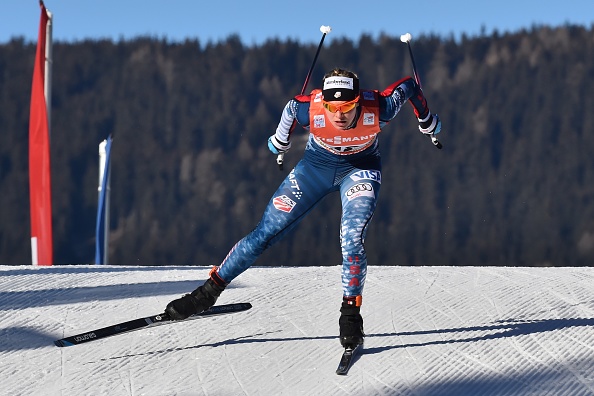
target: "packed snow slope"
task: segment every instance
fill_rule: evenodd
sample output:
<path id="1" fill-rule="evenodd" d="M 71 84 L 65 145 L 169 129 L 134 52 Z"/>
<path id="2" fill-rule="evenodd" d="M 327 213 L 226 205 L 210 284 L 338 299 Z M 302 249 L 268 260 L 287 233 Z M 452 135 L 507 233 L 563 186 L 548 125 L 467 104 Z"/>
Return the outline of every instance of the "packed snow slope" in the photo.
<path id="1" fill-rule="evenodd" d="M 369 268 L 362 309 L 366 333 L 365 350 L 346 377 L 334 374 L 342 351 L 337 337 L 340 294 L 340 267 L 251 268 L 232 283 L 217 303 L 252 302 L 251 311 L 158 326 L 66 348 L 55 347 L 53 340 L 163 311 L 169 301 L 195 288 L 208 274 L 208 267 L 186 267 L 58 266 L 54 267 L 0 266 L 0 394 L 5 395 L 325 395 L 523 395 L 594 395 L 594 268 L 376 267 Z"/>

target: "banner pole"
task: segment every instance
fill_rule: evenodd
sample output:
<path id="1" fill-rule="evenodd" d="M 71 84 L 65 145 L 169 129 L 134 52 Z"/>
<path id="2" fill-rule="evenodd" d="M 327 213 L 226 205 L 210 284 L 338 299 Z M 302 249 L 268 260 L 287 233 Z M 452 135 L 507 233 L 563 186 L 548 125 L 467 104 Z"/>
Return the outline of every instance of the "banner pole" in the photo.
<path id="1" fill-rule="evenodd" d="M 53 54 L 52 38 L 53 26 L 53 16 L 51 12 L 46 9 L 48 20 L 46 27 L 46 36 L 45 59 L 45 71 L 44 90 L 47 110 L 48 128 L 48 133 L 50 144 L 51 142 L 51 107 L 52 85 L 52 76 Z"/>
<path id="2" fill-rule="evenodd" d="M 51 107 L 51 73 L 52 41 L 51 15 L 40 0 L 41 16 L 40 18 L 31 90 L 31 101 L 29 119 L 29 184 L 31 227 L 31 252 L 33 265 L 53 265 L 53 259 L 51 185 L 50 153 L 49 114 Z"/>
<path id="3" fill-rule="evenodd" d="M 110 183 L 111 167 L 109 166 L 110 158 L 109 160 L 112 138 L 110 135 L 109 140 L 104 140 L 99 145 L 99 171 L 98 194 L 98 209 L 96 235 L 96 251 L 95 264 L 102 264 L 107 265 L 109 262 L 109 235 L 110 225 L 109 221 L 110 217 Z"/>

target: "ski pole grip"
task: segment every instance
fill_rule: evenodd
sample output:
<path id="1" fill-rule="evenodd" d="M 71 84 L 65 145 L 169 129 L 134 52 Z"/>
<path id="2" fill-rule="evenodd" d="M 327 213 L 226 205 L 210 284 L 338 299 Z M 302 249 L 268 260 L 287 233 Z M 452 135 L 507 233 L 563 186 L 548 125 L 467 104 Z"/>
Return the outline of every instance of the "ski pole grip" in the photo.
<path id="1" fill-rule="evenodd" d="M 430 134 L 432 135 L 429 135 L 434 146 L 439 149 L 442 149 L 443 147 L 441 143 L 439 141 L 435 136 L 436 135 Z"/>
<path id="2" fill-rule="evenodd" d="M 284 154 L 285 153 L 279 153 L 277 157 L 276 161 L 279 167 L 279 170 L 283 170 Z"/>

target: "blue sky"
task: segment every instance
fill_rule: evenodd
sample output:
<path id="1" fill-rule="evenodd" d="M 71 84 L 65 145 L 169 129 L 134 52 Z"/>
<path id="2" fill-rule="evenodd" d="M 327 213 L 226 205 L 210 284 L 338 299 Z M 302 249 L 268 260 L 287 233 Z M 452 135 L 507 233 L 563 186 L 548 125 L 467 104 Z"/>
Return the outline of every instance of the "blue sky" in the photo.
<path id="1" fill-rule="evenodd" d="M 341 37 L 357 40 L 364 33 L 376 38 L 381 32 L 398 37 L 408 31 L 415 37 L 425 34 L 436 34 L 447 38 L 452 34 L 458 39 L 462 33 L 472 36 L 479 35 L 483 27 L 488 35 L 496 29 L 500 32 L 515 31 L 538 24 L 557 26 L 567 23 L 583 25 L 589 28 L 594 22 L 592 0 L 551 1 L 547 0 L 501 0 L 483 3 L 465 0 L 439 1 L 435 0 L 415 1 L 377 0 L 363 7 L 363 1 L 314 1 L 310 0 L 290 1 L 255 1 L 145 0 L 45 0 L 45 5 L 54 15 L 54 41 L 77 41 L 89 38 L 93 39 L 106 38 L 117 40 L 147 35 L 172 41 L 180 41 L 186 38 L 197 38 L 203 43 L 223 40 L 231 34 L 238 34 L 246 45 L 261 44 L 270 38 L 293 39 L 303 43 L 318 43 L 321 37 L 320 26 L 329 25 L 333 29 L 326 41 Z M 22 36 L 28 41 L 36 41 L 39 18 L 39 0 L 3 0 L 0 15 L 0 43 L 5 43 L 15 36 Z"/>

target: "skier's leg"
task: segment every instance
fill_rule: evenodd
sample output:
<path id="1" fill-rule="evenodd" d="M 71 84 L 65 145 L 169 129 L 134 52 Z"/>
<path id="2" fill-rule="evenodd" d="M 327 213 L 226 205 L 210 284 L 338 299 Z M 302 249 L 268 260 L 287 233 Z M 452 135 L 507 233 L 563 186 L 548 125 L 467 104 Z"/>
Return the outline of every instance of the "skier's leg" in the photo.
<path id="1" fill-rule="evenodd" d="M 328 193 L 334 189 L 331 183 L 324 181 L 332 179 L 321 175 L 302 159 L 281 184 L 270 200 L 258 225 L 234 246 L 220 265 L 212 270 L 207 281 L 193 292 L 171 302 L 167 305 L 166 312 L 174 319 L 179 320 L 207 309 L 214 304 L 226 285 L 252 265 L 265 249 L 273 245 L 296 226 L 313 207 Z"/>
<path id="2" fill-rule="evenodd" d="M 265 250 L 279 241 L 299 224 L 302 219 L 318 204 L 323 197 L 337 188 L 332 186 L 332 179 L 326 175 L 321 175 L 318 169 L 314 169 L 307 162 L 302 160 L 286 178 L 271 198 L 258 225 L 232 248 L 226 257 L 216 270 L 217 275 L 226 282 L 230 282 L 252 265 Z"/>
<path id="3" fill-rule="evenodd" d="M 363 342 L 363 320 L 360 314 L 360 308 L 362 301 L 362 293 L 365 281 L 367 269 L 367 258 L 364 244 L 367 228 L 375 210 L 381 184 L 381 171 L 357 169 L 341 183 L 342 214 L 340 230 L 340 236 L 342 255 L 342 275 L 343 297 L 339 322 L 340 332 L 340 341 L 343 346 L 353 346 Z"/>

